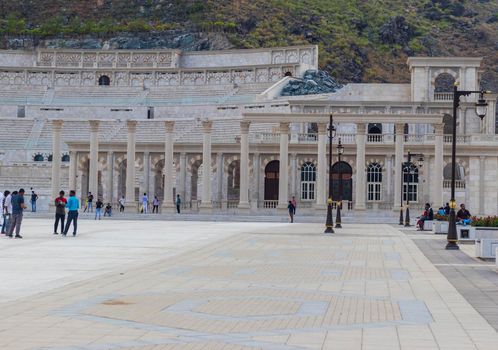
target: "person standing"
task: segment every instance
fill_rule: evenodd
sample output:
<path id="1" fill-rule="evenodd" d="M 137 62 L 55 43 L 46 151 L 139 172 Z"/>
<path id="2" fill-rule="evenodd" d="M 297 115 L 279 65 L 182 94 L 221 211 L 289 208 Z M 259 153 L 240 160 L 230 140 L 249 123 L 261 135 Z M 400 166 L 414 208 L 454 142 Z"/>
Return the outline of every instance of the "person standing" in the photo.
<path id="1" fill-rule="evenodd" d="M 146 193 L 145 192 L 142 198 L 142 210 L 144 214 L 147 214 L 148 210 L 147 211 L 148 207 L 148 197 Z"/>
<path id="2" fill-rule="evenodd" d="M 32 212 L 36 212 L 36 204 L 38 197 L 38 196 L 33 189 L 31 196 L 31 210 Z"/>
<path id="3" fill-rule="evenodd" d="M 154 213 L 158 214 L 159 200 L 156 195 L 155 197 L 154 195 L 153 203 L 152 201 L 153 207 L 153 213 L 156 212 Z"/>
<path id="4" fill-rule="evenodd" d="M 89 192 L 87 198 L 87 204 L 88 212 L 93 212 L 93 201 L 94 197 L 91 192 Z"/>
<path id="5" fill-rule="evenodd" d="M 293 206 L 292 201 L 289 201 L 288 206 L 288 210 L 291 224 L 292 223 L 293 223 L 294 214 L 295 210 L 294 205 Z"/>
<path id="6" fill-rule="evenodd" d="M 59 193 L 59 197 L 55 199 L 55 217 L 54 230 L 53 234 L 56 235 L 58 234 L 57 230 L 59 221 L 61 222 L 61 228 L 60 230 L 62 235 L 64 231 L 64 225 L 66 212 L 65 211 L 66 205 L 68 200 L 64 197 L 65 193 L 64 191 L 60 191 Z"/>
<path id="7" fill-rule="evenodd" d="M 292 196 L 291 204 L 292 202 L 294 213 L 293 211 L 294 216 L 296 213 L 296 209 L 297 203 L 295 197 L 296 196 Z"/>
<path id="8" fill-rule="evenodd" d="M 181 202 L 181 198 L 179 194 L 177 194 L 175 204 L 176 202 L 176 205 L 177 213 L 180 214 Z"/>
<path id="9" fill-rule="evenodd" d="M 97 216 L 100 221 L 101 219 L 101 212 L 103 205 L 102 199 L 98 198 L 96 204 L 95 216 L 95 220 L 97 220 Z"/>
<path id="10" fill-rule="evenodd" d="M 6 190 L 3 194 L 3 198 L 1 203 L 1 207 L 2 211 L 3 221 L 1 229 L 1 234 L 6 234 L 7 230 L 8 230 L 8 226 L 10 219 L 10 212 L 9 208 L 10 198 L 10 191 Z"/>
<path id="11" fill-rule="evenodd" d="M 120 207 L 119 211 L 122 212 L 124 212 L 125 206 L 125 197 L 124 195 L 118 200 Z"/>
<path id="12" fill-rule="evenodd" d="M 72 222 L 73 224 L 73 236 L 76 236 L 77 230 L 77 226 L 78 210 L 80 207 L 79 202 L 75 195 L 75 191 L 71 189 L 69 198 L 67 202 L 68 213 L 68 217 L 64 231 L 63 235 L 66 236 L 70 226 Z"/>
<path id="13" fill-rule="evenodd" d="M 27 208 L 24 201 L 24 195 L 25 191 L 21 188 L 17 194 L 13 195 L 11 199 L 12 211 L 12 216 L 10 225 L 9 230 L 7 236 L 12 237 L 15 229 L 15 238 L 24 238 L 20 234 L 21 225 L 23 216 L 23 210 Z"/>

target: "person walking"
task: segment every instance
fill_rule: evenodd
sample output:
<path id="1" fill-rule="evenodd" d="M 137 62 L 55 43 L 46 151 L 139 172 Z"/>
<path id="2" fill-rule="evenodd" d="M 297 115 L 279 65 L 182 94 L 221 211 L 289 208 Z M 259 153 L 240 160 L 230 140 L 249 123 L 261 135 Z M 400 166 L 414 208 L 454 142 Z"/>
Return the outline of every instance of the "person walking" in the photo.
<path id="1" fill-rule="evenodd" d="M 72 190 L 71 189 L 69 198 L 67 202 L 68 213 L 68 217 L 64 231 L 63 236 L 66 236 L 69 229 L 72 222 L 73 224 L 73 236 L 76 236 L 77 230 L 77 226 L 78 210 L 80 207 L 78 199 L 76 198 L 76 194 L 74 190 Z"/>
<path id="2" fill-rule="evenodd" d="M 159 203 L 159 199 L 156 197 L 158 196 L 154 196 L 153 203 L 152 201 L 153 207 L 153 213 L 159 214 L 158 213 Z"/>
<path id="3" fill-rule="evenodd" d="M 67 199 L 64 197 L 65 193 L 62 189 L 59 193 L 59 197 L 55 199 L 55 217 L 54 230 L 53 234 L 56 235 L 58 234 L 57 230 L 59 222 L 60 220 L 61 226 L 60 224 L 61 228 L 60 230 L 62 235 L 64 231 L 64 226 L 66 213 L 65 209 L 67 204 Z"/>
<path id="4" fill-rule="evenodd" d="M 8 227 L 10 220 L 10 211 L 11 213 L 10 206 L 10 202 L 11 198 L 10 191 L 6 190 L 3 194 L 3 199 L 1 205 L 2 207 L 2 211 L 3 221 L 1 229 L 1 234 L 6 234 L 8 229 Z"/>
<path id="5" fill-rule="evenodd" d="M 120 212 L 124 212 L 125 206 L 125 197 L 124 195 L 118 200 L 120 208 L 119 209 Z"/>
<path id="6" fill-rule="evenodd" d="M 23 210 L 27 208 L 24 201 L 24 194 L 25 192 L 23 188 L 21 188 L 18 193 L 12 196 L 11 200 L 12 210 L 12 216 L 7 236 L 12 237 L 15 229 L 15 238 L 24 238 L 20 234 L 21 225 L 23 216 Z"/>
<path id="7" fill-rule="evenodd" d="M 180 214 L 181 203 L 181 198 L 179 194 L 177 194 L 175 204 L 176 202 L 176 209 L 178 214 Z"/>
<path id="8" fill-rule="evenodd" d="M 297 203 L 295 197 L 296 196 L 292 196 L 292 198 L 291 202 L 293 206 L 294 214 L 293 212 L 294 216 L 296 215 L 296 211 Z"/>
<path id="9" fill-rule="evenodd" d="M 2 233 L 5 234 L 9 231 L 10 215 L 12 213 L 12 209 L 11 202 L 12 196 L 9 191 L 5 191 L 3 194 L 5 198 L 3 199 L 2 208 L 3 216 Z"/>
<path id="10" fill-rule="evenodd" d="M 94 197 L 91 192 L 89 192 L 87 198 L 87 206 L 88 212 L 93 212 L 93 201 Z"/>
<path id="11" fill-rule="evenodd" d="M 288 210 L 291 224 L 292 222 L 293 224 L 293 221 L 295 209 L 294 204 L 293 206 L 292 201 L 289 201 L 288 204 Z"/>
<path id="12" fill-rule="evenodd" d="M 148 197 L 146 193 L 145 192 L 142 198 L 142 212 L 145 214 L 149 213 L 148 212 Z"/>
<path id="13" fill-rule="evenodd" d="M 103 203 L 101 199 L 99 198 L 98 197 L 96 204 L 95 216 L 95 220 L 97 220 L 97 216 L 100 221 L 101 219 L 101 211 L 103 207 Z"/>
<path id="14" fill-rule="evenodd" d="M 36 212 L 37 206 L 36 208 L 36 203 L 38 199 L 38 195 L 36 194 L 34 190 L 33 190 L 31 194 L 31 210 L 32 212 Z"/>

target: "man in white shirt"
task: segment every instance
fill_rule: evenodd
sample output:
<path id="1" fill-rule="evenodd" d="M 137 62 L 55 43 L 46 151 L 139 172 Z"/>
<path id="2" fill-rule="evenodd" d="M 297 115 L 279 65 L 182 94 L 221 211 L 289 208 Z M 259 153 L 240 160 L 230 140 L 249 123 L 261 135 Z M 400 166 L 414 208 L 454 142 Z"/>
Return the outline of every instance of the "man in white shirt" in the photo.
<path id="1" fill-rule="evenodd" d="M 3 195 L 4 195 L 4 198 L 2 202 L 3 223 L 2 225 L 1 232 L 2 234 L 6 234 L 8 227 L 12 210 L 11 203 L 11 196 L 10 191 L 5 191 Z"/>

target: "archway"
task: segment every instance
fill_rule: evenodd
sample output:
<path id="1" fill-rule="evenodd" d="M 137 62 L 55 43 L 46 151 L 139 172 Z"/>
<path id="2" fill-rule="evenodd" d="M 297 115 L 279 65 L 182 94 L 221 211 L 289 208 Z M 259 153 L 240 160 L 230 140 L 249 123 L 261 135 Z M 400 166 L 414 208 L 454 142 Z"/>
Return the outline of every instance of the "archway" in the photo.
<path id="1" fill-rule="evenodd" d="M 154 195 L 156 195 L 160 201 L 164 201 L 164 185 L 165 177 L 163 172 L 164 166 L 164 160 L 159 160 L 155 165 L 153 169 L 154 179 Z"/>
<path id="2" fill-rule="evenodd" d="M 264 196 L 264 200 L 278 200 L 279 184 L 279 160 L 273 160 L 268 163 L 265 168 L 265 183 Z"/>
<path id="3" fill-rule="evenodd" d="M 201 200 L 202 188 L 202 160 L 197 160 L 192 164 L 191 171 L 191 200 Z"/>
<path id="4" fill-rule="evenodd" d="M 444 114 L 443 119 L 444 126 L 443 127 L 443 134 L 446 135 L 452 135 L 453 127 L 453 120 L 452 116 L 448 114 Z"/>
<path id="5" fill-rule="evenodd" d="M 239 200 L 240 196 L 240 160 L 235 160 L 230 163 L 228 167 L 227 178 L 227 200 Z"/>
<path id="6" fill-rule="evenodd" d="M 338 200 L 340 199 L 345 200 L 352 201 L 352 168 L 348 163 L 344 161 L 340 161 L 335 163 L 332 167 L 332 196 L 333 200 Z M 342 186 L 342 194 L 341 196 L 340 189 L 341 184 Z"/>
<path id="7" fill-rule="evenodd" d="M 368 134 L 382 134 L 382 124 L 380 123 L 369 123 L 368 126 Z"/>
<path id="8" fill-rule="evenodd" d="M 454 87 L 455 79 L 451 74 L 447 73 L 442 73 L 436 77 L 434 85 L 434 91 L 435 93 L 448 92 L 452 92 Z"/>
<path id="9" fill-rule="evenodd" d="M 110 84 L 110 79 L 107 75 L 103 75 L 99 78 L 98 82 L 99 86 L 109 86 Z"/>

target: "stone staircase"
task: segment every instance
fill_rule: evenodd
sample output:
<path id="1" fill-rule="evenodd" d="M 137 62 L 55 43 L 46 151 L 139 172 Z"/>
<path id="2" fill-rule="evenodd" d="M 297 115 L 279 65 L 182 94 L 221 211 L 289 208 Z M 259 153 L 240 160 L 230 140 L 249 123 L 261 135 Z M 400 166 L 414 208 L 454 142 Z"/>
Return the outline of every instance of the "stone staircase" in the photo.
<path id="1" fill-rule="evenodd" d="M 38 141 L 42 132 L 47 121 L 48 120 L 43 118 L 41 119 L 36 119 L 35 118 L 34 123 L 25 145 L 24 148 L 27 149 L 34 149 L 37 147 Z"/>

